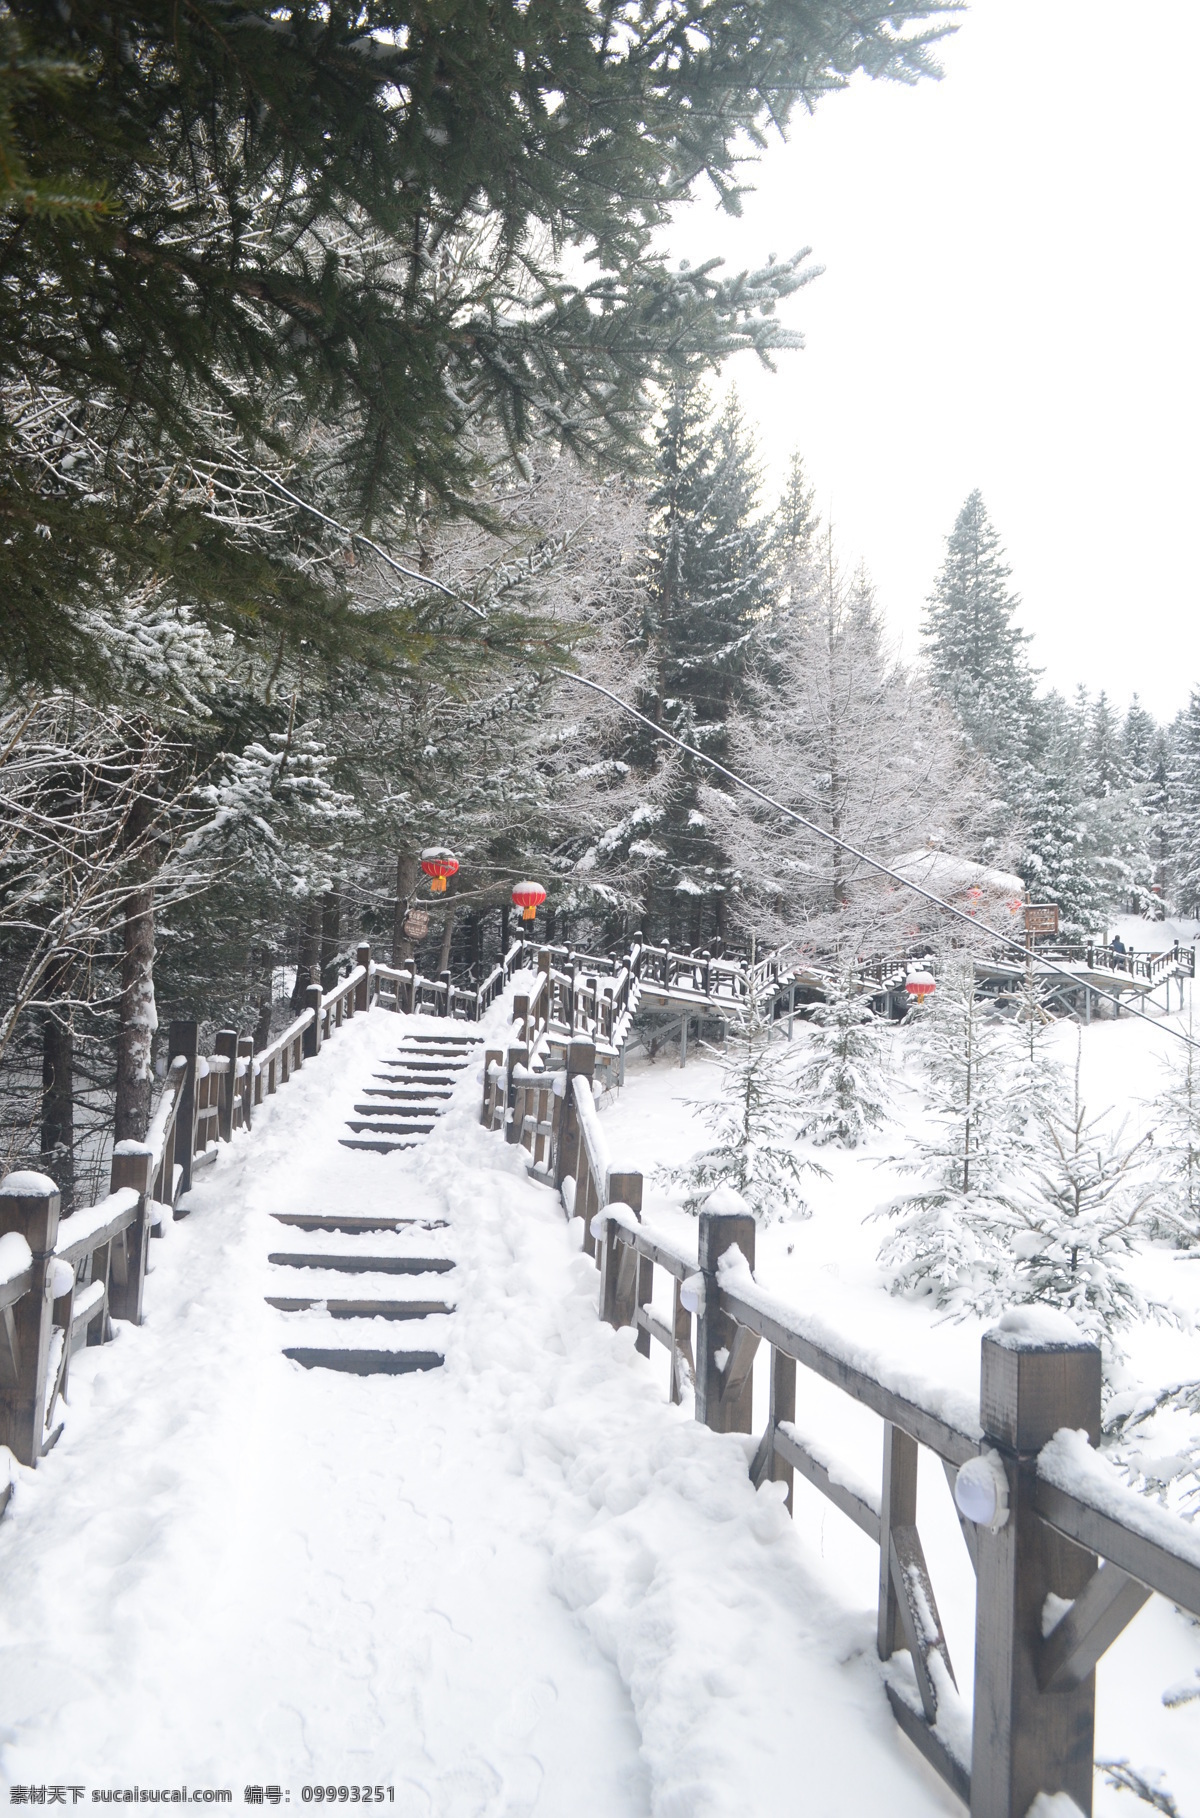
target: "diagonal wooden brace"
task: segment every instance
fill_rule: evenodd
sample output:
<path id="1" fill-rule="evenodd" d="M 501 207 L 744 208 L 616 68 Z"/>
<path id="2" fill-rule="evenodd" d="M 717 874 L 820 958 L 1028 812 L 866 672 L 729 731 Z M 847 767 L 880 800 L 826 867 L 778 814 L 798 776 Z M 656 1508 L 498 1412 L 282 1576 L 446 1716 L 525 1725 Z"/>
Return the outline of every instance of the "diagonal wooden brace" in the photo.
<path id="1" fill-rule="evenodd" d="M 1114 1565 L 1104 1562 L 1098 1567 L 1072 1605 L 1042 1643 L 1037 1662 L 1038 1683 L 1042 1692 L 1066 1690 L 1081 1684 L 1092 1673 L 1101 1656 L 1135 1616 L 1152 1593 L 1149 1589 Z"/>
<path id="2" fill-rule="evenodd" d="M 896 1524 L 890 1530 L 890 1567 L 906 1641 L 916 1676 L 926 1720 L 932 1725 L 937 1721 L 937 1693 L 929 1669 L 929 1659 L 935 1653 L 940 1656 L 951 1682 L 956 1683 L 918 1531 L 913 1524 Z"/>

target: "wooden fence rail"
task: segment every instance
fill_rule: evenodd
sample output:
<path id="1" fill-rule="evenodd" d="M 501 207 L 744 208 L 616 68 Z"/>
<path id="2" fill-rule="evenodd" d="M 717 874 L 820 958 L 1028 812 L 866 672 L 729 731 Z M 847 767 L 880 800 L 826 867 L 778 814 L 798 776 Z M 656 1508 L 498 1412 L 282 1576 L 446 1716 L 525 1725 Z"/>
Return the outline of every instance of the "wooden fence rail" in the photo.
<path id="1" fill-rule="evenodd" d="M 1100 1352 L 1089 1342 L 1046 1341 L 1033 1321 L 1012 1314 L 982 1338 L 980 1396 L 917 1379 L 903 1360 L 883 1360 L 765 1292 L 754 1279 L 755 1225 L 750 1216 L 701 1212 L 693 1255 L 642 1223 L 642 1175 L 612 1165 L 593 1097 L 596 1044 L 555 1033 L 553 953 L 534 994 L 516 999 L 507 1048 L 486 1055 L 481 1122 L 527 1148 L 532 1169 L 560 1185 L 566 1213 L 584 1220 L 584 1245 L 599 1263 L 599 1315 L 613 1327 L 633 1326 L 643 1356 L 658 1342 L 669 1353 L 669 1399 L 694 1391 L 696 1419 L 718 1432 L 752 1432 L 754 1367 L 760 1359 L 767 1369 L 767 1418 L 750 1467 L 753 1482 L 781 1482 L 790 1511 L 797 1472 L 879 1548 L 877 1647 L 882 1660 L 907 1650 L 916 1691 L 897 1675 L 885 1684 L 899 1726 L 976 1818 L 1025 1818 L 1039 1794 L 1067 1793 L 1086 1818 L 1092 1811 L 1096 1663 L 1150 1596 L 1157 1592 L 1200 1618 L 1200 1532 L 1129 1488 L 1097 1452 L 1100 1422 Z M 977 1586 L 973 1718 L 961 1700 L 917 1523 L 917 1462 L 921 1446 L 938 1457 L 952 1491 Z M 800 1370 L 820 1377 L 880 1417 L 883 1476 L 875 1484 L 808 1434 L 796 1420 Z M 670 1309 L 654 1307 L 657 1270 L 669 1281 Z M 1064 1612 L 1046 1633 L 1046 1611 Z"/>
<path id="2" fill-rule="evenodd" d="M 113 1148 L 108 1197 L 61 1220 L 59 1192 L 50 1177 L 27 1169 L 10 1173 L 0 1185 L 0 1439 L 23 1465 L 35 1466 L 63 1430 L 56 1412 L 67 1387 L 71 1357 L 81 1346 L 108 1343 L 114 1318 L 141 1324 L 149 1243 L 179 1211 L 180 1198 L 192 1185 L 194 1168 L 239 1130 L 251 1132 L 254 1110 L 286 1084 L 347 1020 L 371 1007 L 376 981 L 368 945 L 362 945 L 354 968 L 328 991 L 311 983 L 306 1008 L 289 1027 L 255 1054 L 252 1040 L 234 1028 L 218 1031 L 212 1055 L 200 1055 L 196 1022 L 173 1021 L 169 1033 L 170 1065 L 144 1141 L 118 1141 Z M 0 1485 L 0 1511 L 12 1490 Z"/>

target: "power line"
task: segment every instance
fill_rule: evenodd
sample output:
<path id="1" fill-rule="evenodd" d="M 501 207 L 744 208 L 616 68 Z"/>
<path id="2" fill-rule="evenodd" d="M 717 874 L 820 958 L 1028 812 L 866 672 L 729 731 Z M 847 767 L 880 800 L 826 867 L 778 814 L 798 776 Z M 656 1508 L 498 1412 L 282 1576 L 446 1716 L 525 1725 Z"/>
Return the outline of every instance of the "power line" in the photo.
<path id="1" fill-rule="evenodd" d="M 952 904 L 784 804 L 717 761 L 660 726 L 603 685 L 583 675 L 559 667 L 555 671 L 566 680 L 599 694 L 650 731 L 655 737 L 680 749 L 780 814 L 948 914 L 1015 951 L 1028 963 L 1028 946 Z M 1093 985 L 1087 987 L 1099 997 L 1191 1047 L 1200 1050 L 1200 1043 L 1169 1023 L 1160 1023 L 1132 1005 L 1122 1006 L 1119 995 Z M 1079 975 L 1047 958 L 1041 958 L 1039 964 L 1078 987 Z"/>

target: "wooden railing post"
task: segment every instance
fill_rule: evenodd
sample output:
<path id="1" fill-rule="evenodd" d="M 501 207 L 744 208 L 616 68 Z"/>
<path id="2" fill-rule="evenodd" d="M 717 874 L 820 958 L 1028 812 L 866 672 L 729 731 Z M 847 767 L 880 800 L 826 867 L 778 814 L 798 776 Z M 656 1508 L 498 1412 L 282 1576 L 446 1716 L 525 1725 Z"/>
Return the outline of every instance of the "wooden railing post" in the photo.
<path id="1" fill-rule="evenodd" d="M 504 1132 L 506 1143 L 519 1144 L 522 1133 L 522 1118 L 518 1116 L 518 1093 L 523 1107 L 524 1089 L 517 1084 L 515 1075 L 518 1068 L 527 1068 L 529 1063 L 529 1047 L 525 1044 L 514 1044 L 508 1048 L 506 1063 L 507 1074 L 506 1113 Z"/>
<path id="2" fill-rule="evenodd" d="M 187 1062 L 187 1072 L 177 1114 L 174 1159 L 182 1165 L 181 1194 L 186 1193 L 192 1185 L 192 1166 L 195 1147 L 196 1114 L 197 1106 L 196 1077 L 198 1053 L 198 1026 L 195 1021 L 172 1020 L 169 1032 L 169 1060 L 183 1054 Z"/>
<path id="3" fill-rule="evenodd" d="M 1039 1793 L 1069 1795 L 1085 1818 L 1092 1811 L 1095 1681 L 1093 1672 L 1079 1685 L 1045 1694 L 1038 1687 L 1037 1665 L 1048 1593 L 1074 1600 L 1096 1569 L 1096 1556 L 1054 1532 L 1033 1511 L 1037 1452 L 1060 1428 L 1085 1429 L 1094 1445 L 1100 1437 L 1101 1352 L 1092 1344 L 1023 1341 L 999 1329 L 982 1340 L 981 1419 L 986 1443 L 997 1455 L 1008 1481 L 1008 1512 L 995 1532 L 981 1524 L 977 1532 L 977 1601 L 971 1818 L 1024 1818 Z"/>
<path id="4" fill-rule="evenodd" d="M 139 1194 L 139 1201 L 134 1220 L 124 1233 L 124 1280 L 117 1279 L 110 1283 L 109 1304 L 112 1315 L 138 1325 L 142 1323 L 143 1298 L 150 1224 L 147 1201 L 150 1191 L 154 1156 L 147 1146 L 133 1141 L 123 1141 L 115 1146 L 111 1163 L 110 1191 L 131 1187 Z"/>
<path id="5" fill-rule="evenodd" d="M 595 1066 L 595 1044 L 589 1040 L 572 1039 L 567 1050 L 566 1087 L 556 1152 L 553 1161 L 555 1186 L 560 1189 L 566 1176 L 575 1176 L 579 1139 L 579 1124 L 572 1083 L 575 1077 L 581 1076 L 592 1082 Z M 595 1245 L 589 1229 L 585 1223 L 584 1247 L 587 1254 L 594 1255 Z"/>
<path id="6" fill-rule="evenodd" d="M 227 1142 L 231 1140 L 233 1127 L 234 1097 L 236 1086 L 236 1061 L 238 1045 L 238 1032 L 234 1029 L 225 1029 L 217 1032 L 214 1045 L 215 1053 L 227 1059 L 228 1066 L 225 1072 L 219 1076 L 218 1095 L 218 1133 L 220 1138 Z"/>
<path id="7" fill-rule="evenodd" d="M 247 1131 L 251 1128 L 254 1093 L 253 1057 L 254 1053 L 253 1040 L 251 1036 L 240 1036 L 237 1043 L 237 1060 L 244 1064 L 245 1070 L 237 1087 L 241 1097 L 242 1109 L 242 1127 Z"/>
<path id="8" fill-rule="evenodd" d="M 731 1362 L 738 1330 L 731 1318 L 720 1310 L 717 1270 L 720 1257 L 732 1246 L 737 1244 L 750 1268 L 754 1268 L 756 1227 L 753 1216 L 747 1213 L 722 1214 L 700 1211 L 698 1265 L 705 1289 L 697 1321 L 696 1391 L 696 1419 L 718 1432 L 750 1432 L 752 1428 L 752 1383 L 749 1378 L 733 1398 L 723 1394 L 725 1380 L 717 1353 L 726 1352 L 726 1367 Z"/>
<path id="9" fill-rule="evenodd" d="M 32 1254 L 31 1290 L 5 1312 L 8 1381 L 0 1389 L 0 1443 L 6 1444 L 20 1463 L 33 1467 L 39 1460 L 44 1442 L 47 1374 L 53 1325 L 52 1269 L 60 1215 L 60 1194 L 51 1177 L 28 1171 L 18 1171 L 0 1184 L 0 1233 L 17 1232 L 27 1240 Z"/>
<path id="10" fill-rule="evenodd" d="M 370 1009 L 371 963 L 371 949 L 369 944 L 363 943 L 358 945 L 356 952 L 356 964 L 363 968 L 363 976 L 358 982 L 355 994 L 355 1010 L 366 1011 Z"/>
<path id="11" fill-rule="evenodd" d="M 310 983 L 305 992 L 305 1007 L 313 1011 L 313 1022 L 303 1033 L 303 1054 L 305 1058 L 312 1058 L 319 1054 L 322 1042 L 322 991 L 319 983 Z"/>

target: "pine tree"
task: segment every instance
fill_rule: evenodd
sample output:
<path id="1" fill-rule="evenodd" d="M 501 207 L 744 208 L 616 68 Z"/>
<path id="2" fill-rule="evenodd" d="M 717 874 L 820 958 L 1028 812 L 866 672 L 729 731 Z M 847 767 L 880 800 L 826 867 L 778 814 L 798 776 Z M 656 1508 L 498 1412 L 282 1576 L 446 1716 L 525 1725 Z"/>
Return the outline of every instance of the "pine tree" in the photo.
<path id="1" fill-rule="evenodd" d="M 1067 938 L 1080 940 L 1095 932 L 1104 917 L 1106 904 L 1089 845 L 1089 826 L 1078 744 L 1072 734 L 1072 710 L 1053 699 L 1040 705 L 1042 713 L 1055 716 L 1047 749 L 1036 765 L 1026 768 L 1016 793 L 1016 805 L 1024 823 L 1024 849 L 1019 867 L 1034 899 L 1059 905 L 1061 930 Z"/>
<path id="2" fill-rule="evenodd" d="M 718 1140 L 680 1168 L 661 1170 L 661 1180 L 685 1191 L 688 1209 L 696 1212 L 716 1188 L 731 1187 L 742 1197 L 759 1223 L 810 1215 L 801 1189 L 805 1172 L 823 1175 L 825 1170 L 796 1152 L 796 1105 L 789 1053 L 772 1024 L 753 1005 L 729 1026 L 727 1051 L 723 1063 L 724 1090 L 719 1100 L 699 1102 L 697 1109 Z"/>
<path id="3" fill-rule="evenodd" d="M 1174 876 L 1173 893 L 1180 909 L 1191 916 L 1200 912 L 1200 688 L 1191 692 L 1188 704 L 1177 720 L 1174 741 L 1174 763 L 1172 767 L 1171 839 Z"/>
<path id="4" fill-rule="evenodd" d="M 1100 1117 L 1089 1118 L 1081 1092 L 1082 1035 L 1079 1031 L 1071 1097 L 1041 1120 L 1041 1148 L 1022 1190 L 1012 1197 L 1014 1266 L 1004 1291 L 1010 1304 L 1040 1303 L 1068 1312 L 1085 1335 L 1108 1344 L 1116 1332 L 1151 1310 L 1126 1268 L 1137 1232 L 1159 1186 L 1147 1176 L 1148 1138 L 1127 1143 L 1122 1129 L 1109 1131 Z"/>
<path id="5" fill-rule="evenodd" d="M 643 636 L 648 661 L 643 710 L 658 723 L 718 761 L 729 757 L 729 718 L 746 683 L 758 639 L 773 598 L 775 568 L 768 527 L 758 513 L 758 475 L 751 443 L 735 399 L 714 422 L 703 385 L 678 386 L 669 400 L 656 442 L 657 483 L 650 500 L 653 527 Z M 643 861 L 648 930 L 676 945 L 700 945 L 708 906 L 719 938 L 729 938 L 727 902 L 739 881 L 720 842 L 713 838 L 703 796 L 710 778 L 694 759 L 664 751 L 646 734 L 636 734 L 624 754 L 648 780 L 648 798 L 628 857 Z"/>
<path id="6" fill-rule="evenodd" d="M 1123 749 L 1122 732 L 1118 715 L 1102 689 L 1096 700 L 1088 705 L 1085 744 L 1086 783 L 1087 793 L 1095 797 L 1108 797 L 1126 788 L 1127 774 Z"/>
<path id="7" fill-rule="evenodd" d="M 1002 774 L 1013 774 L 1023 760 L 1033 705 L 1033 680 L 1024 652 L 1030 638 L 1012 623 L 1019 601 L 1009 588 L 1011 573 L 980 493 L 976 489 L 964 503 L 947 543 L 946 557 L 928 606 L 922 631 L 931 683 L 954 707 L 976 746 L 998 766 Z"/>
<path id="8" fill-rule="evenodd" d="M 1156 1154 L 1161 1157 L 1160 1177 L 1161 1193 L 1154 1200 L 1153 1224 L 1161 1233 L 1187 1248 L 1200 1244 L 1200 1059 L 1193 1044 L 1193 1023 L 1190 1009 L 1187 1020 L 1188 1045 L 1174 1046 L 1167 1061 L 1171 1072 L 1168 1083 L 1153 1101 L 1153 1135 Z"/>
<path id="9" fill-rule="evenodd" d="M 805 276 L 794 258 L 726 278 L 715 263 L 669 270 L 653 232 L 702 176 L 736 209 L 743 145 L 862 70 L 911 78 L 930 69 L 937 7 L 920 0 L 862 20 L 847 0 L 799 11 L 786 0 L 722 11 L 684 0 L 665 26 L 655 7 L 624 8 L 618 30 L 606 11 L 557 0 L 423 13 L 389 0 L 363 7 L 196 0 L 181 10 L 153 0 L 13 1 L 6 8 L 1 114 L 7 187 L 0 200 L 0 511 L 6 526 L 6 612 L 0 624 L 0 662 L 22 673 L 75 677 L 95 663 L 72 610 L 102 592 L 119 601 L 132 574 L 168 572 L 205 601 L 305 598 L 290 552 L 254 549 L 198 512 L 164 524 L 150 455 L 197 459 L 212 412 L 224 415 L 253 459 L 357 526 L 407 514 L 422 493 L 461 510 L 478 471 L 470 431 L 489 423 L 516 449 L 546 433 L 594 456 L 638 453 L 645 388 L 739 348 L 795 345 L 774 308 Z M 101 398 L 121 425 L 123 487 L 101 509 L 62 467 L 48 472 L 11 442 L 11 407 L 33 386 L 49 388 L 60 424 Z M 565 280 L 558 257 L 566 246 L 590 250 L 596 274 L 582 285 Z M 310 459 L 310 431 L 338 417 L 345 433 L 323 462 Z"/>
<path id="10" fill-rule="evenodd" d="M 889 1118 L 888 1094 L 881 1050 L 883 1027 L 866 1004 L 851 994 L 849 977 L 843 973 L 825 1001 L 811 1011 L 808 1056 L 797 1079 L 797 1102 L 800 1109 L 800 1132 L 820 1146 L 832 1143 L 851 1150 Z"/>
<path id="11" fill-rule="evenodd" d="M 1121 734 L 1121 748 L 1125 772 L 1129 780 L 1136 785 L 1143 785 L 1149 782 L 1152 771 L 1154 751 L 1158 729 L 1152 715 L 1141 705 L 1138 694 L 1132 696 Z"/>
<path id="12" fill-rule="evenodd" d="M 933 1295 L 937 1303 L 961 1314 L 995 1307 L 998 1282 L 1007 1269 L 1006 1240 L 1010 1227 L 1009 1178 L 1023 1127 L 1023 1104 L 1011 1084 L 1012 1027 L 998 1021 L 976 995 L 973 964 L 965 958 L 943 973 L 932 1002 L 915 1013 L 918 1047 L 926 1078 L 924 1098 L 934 1126 L 931 1136 L 921 1136 L 919 1152 L 903 1157 L 904 1170 L 926 1174 L 929 1185 L 884 1207 L 875 1215 L 897 1221 L 878 1253 L 892 1292 L 913 1291 Z"/>

